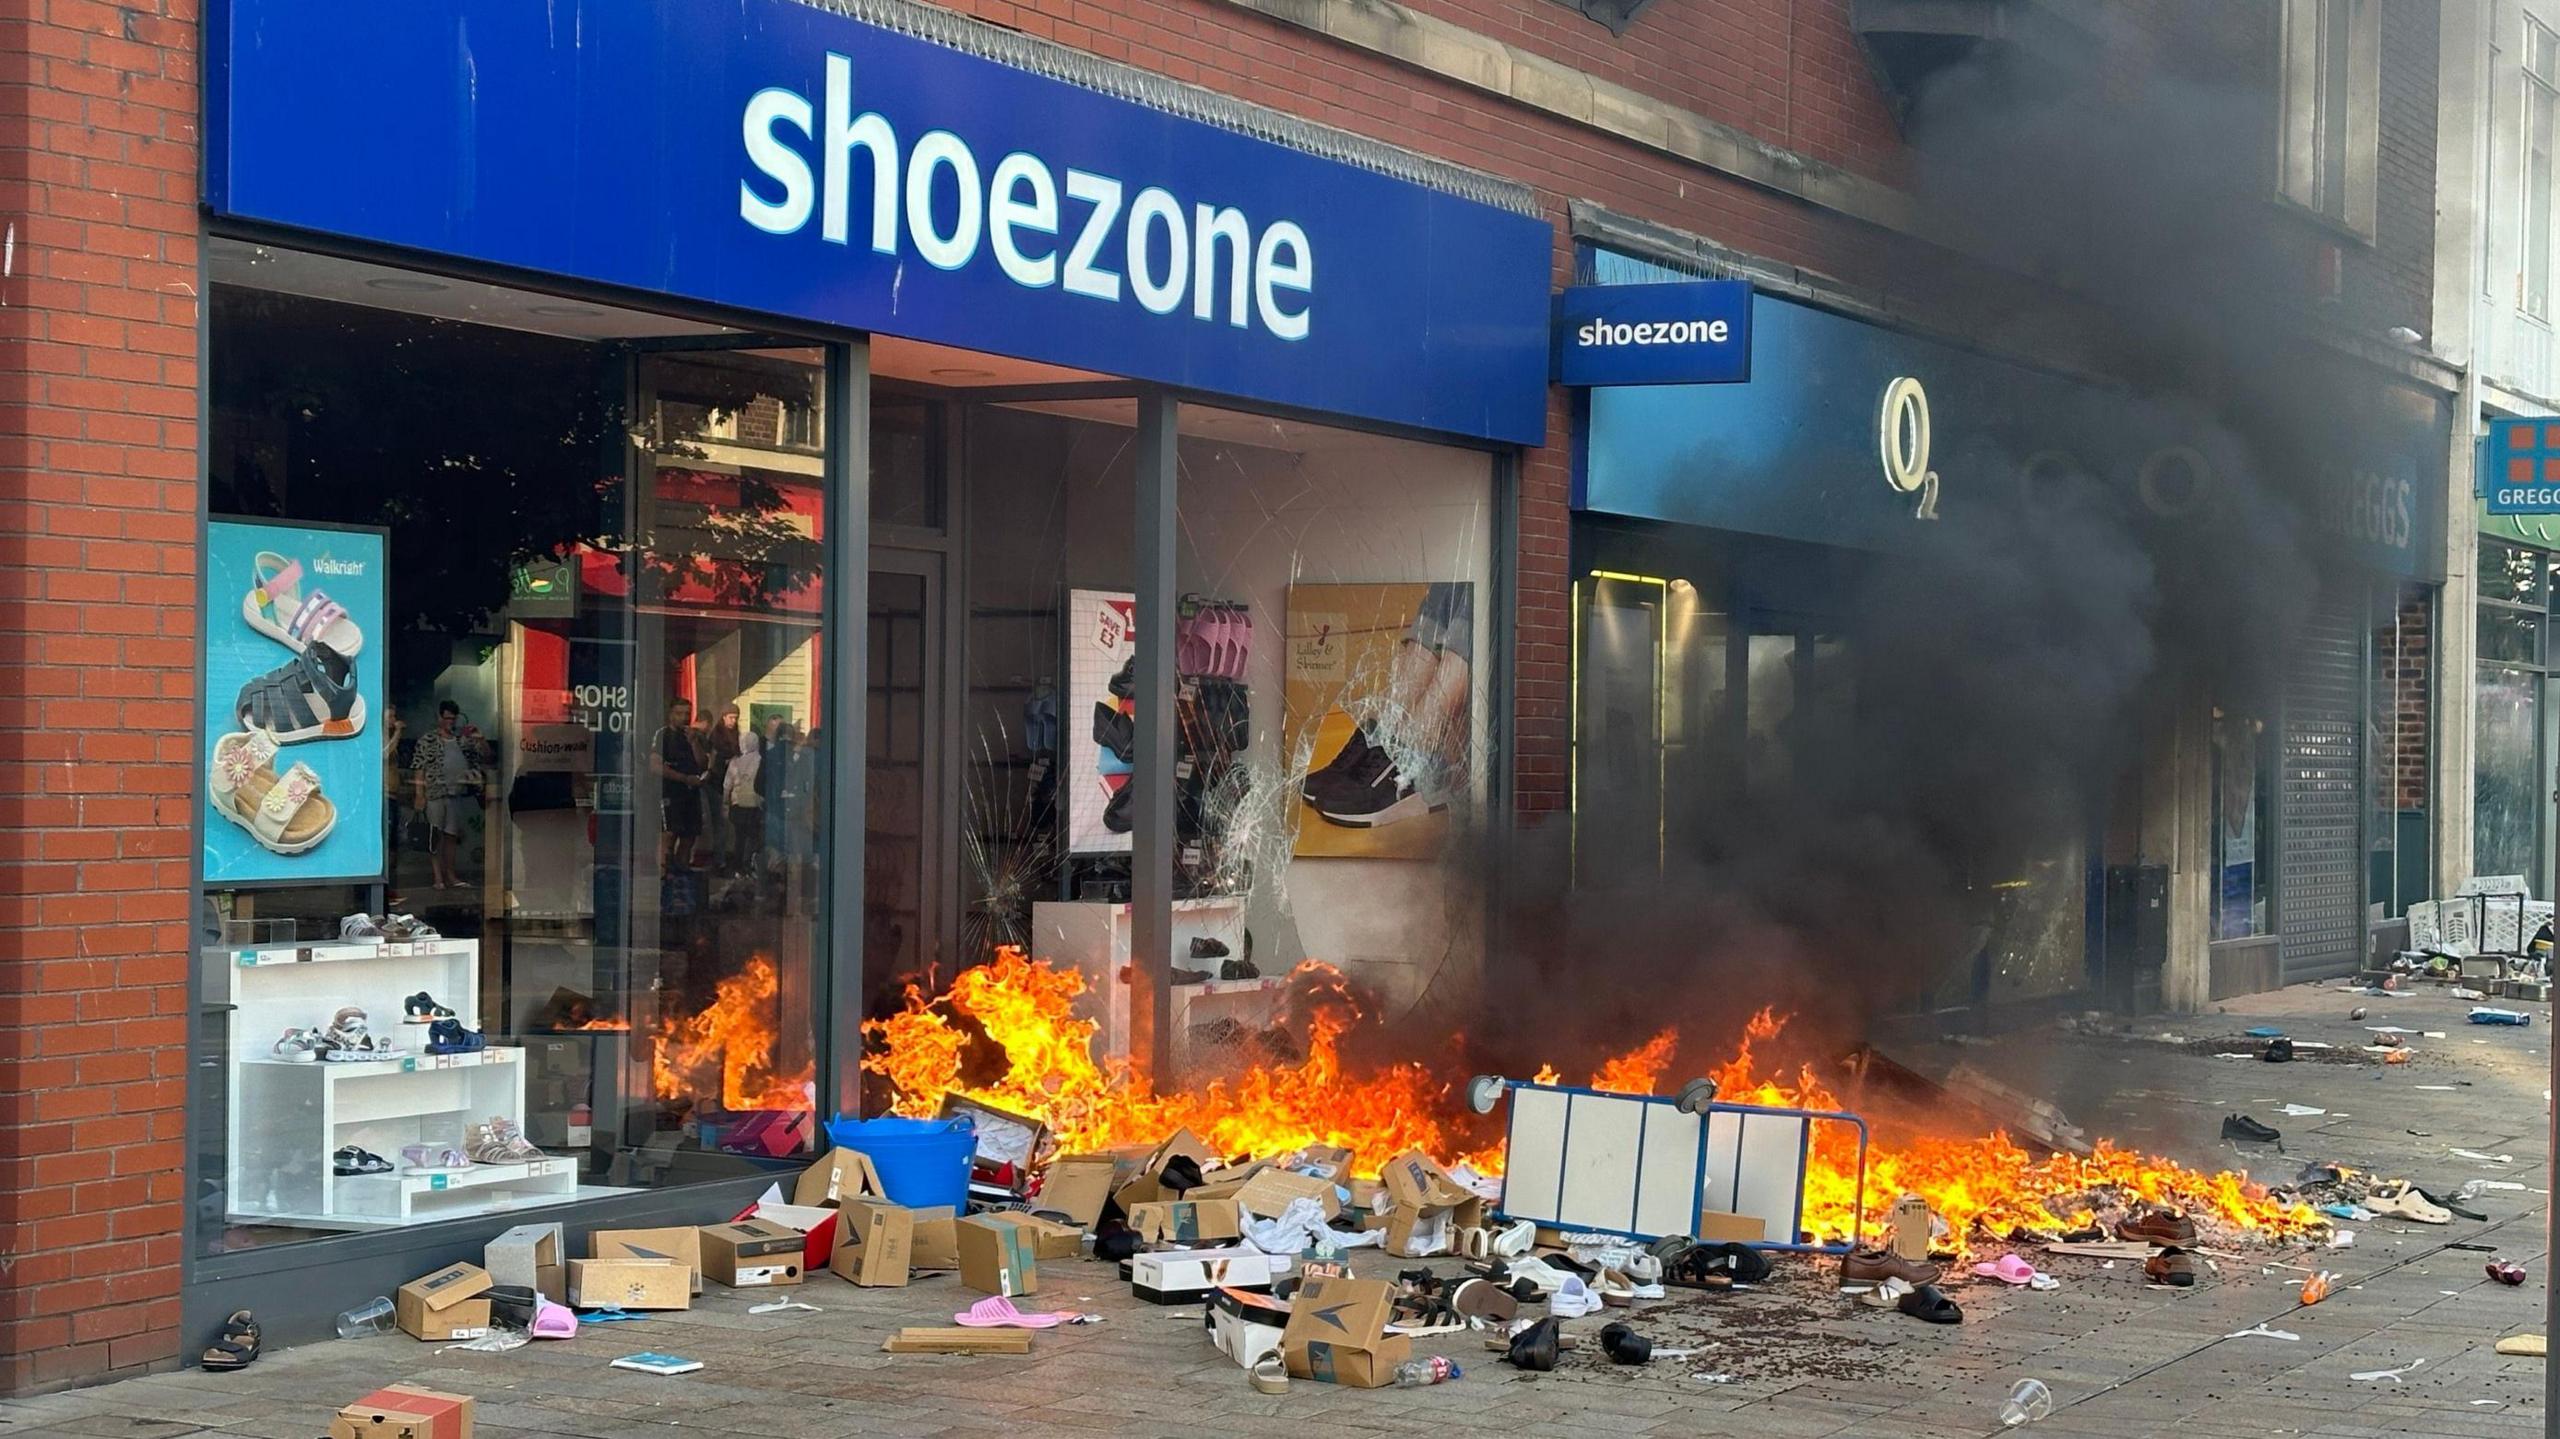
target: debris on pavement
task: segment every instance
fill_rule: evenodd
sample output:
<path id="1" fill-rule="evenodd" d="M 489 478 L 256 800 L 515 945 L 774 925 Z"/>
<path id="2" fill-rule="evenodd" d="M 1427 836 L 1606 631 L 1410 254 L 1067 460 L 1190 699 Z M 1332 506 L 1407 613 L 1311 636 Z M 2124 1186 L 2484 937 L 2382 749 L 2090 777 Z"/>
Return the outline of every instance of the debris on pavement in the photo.
<path id="1" fill-rule="evenodd" d="M 2226 1334 L 2223 1338 L 2230 1339 L 2258 1337 L 2298 1343 L 2301 1337 L 2298 1333 L 2272 1328 L 2263 1322 L 2250 1328 Z"/>
<path id="2" fill-rule="evenodd" d="M 2393 1383 L 2402 1383 L 2406 1374 L 2424 1365 L 2427 1361 L 2423 1356 L 2408 1364 L 2397 1368 L 2351 1373 L 2350 1379 L 2356 1381 L 2387 1381 Z"/>

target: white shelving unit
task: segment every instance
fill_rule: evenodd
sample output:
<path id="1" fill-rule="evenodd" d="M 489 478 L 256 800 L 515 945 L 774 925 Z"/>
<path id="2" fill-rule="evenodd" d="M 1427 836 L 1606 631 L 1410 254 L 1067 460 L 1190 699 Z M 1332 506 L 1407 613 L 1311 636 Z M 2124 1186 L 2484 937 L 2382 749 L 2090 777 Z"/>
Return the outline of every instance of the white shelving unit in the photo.
<path id="1" fill-rule="evenodd" d="M 411 1170 L 400 1157 L 401 1147 L 420 1143 L 461 1147 L 471 1126 L 497 1115 L 523 1121 L 526 1073 L 521 1049 L 497 1047 L 459 1056 L 425 1054 L 429 1026 L 401 1021 L 406 997 L 423 991 L 473 1025 L 477 1020 L 480 961 L 477 941 L 440 939 L 394 943 L 363 941 L 224 948 L 214 953 L 230 974 L 229 1218 L 236 1223 L 278 1223 L 346 1230 L 393 1227 L 556 1202 L 578 1192 L 576 1161 L 559 1156 L 526 1163 Z M 275 1057 L 274 1042 L 290 1028 L 321 1029 L 348 1004 L 364 1009 L 372 1032 L 401 1046 L 401 1057 L 365 1062 L 290 1061 Z M 342 1177 L 333 1173 L 332 1154 L 348 1144 L 362 1147 L 394 1163 L 392 1174 Z"/>
<path id="2" fill-rule="evenodd" d="M 1086 1016 L 1101 1026 L 1097 1039 L 1110 1056 L 1128 1055 L 1130 988 L 1120 977 L 1130 968 L 1131 905 L 1123 903 L 1034 902 L 1032 957 L 1082 970 L 1087 977 Z M 1171 992 L 1172 1050 L 1177 1067 L 1193 1063 L 1192 1030 L 1226 1017 L 1252 1030 L 1264 1027 L 1278 1019 L 1284 1001 L 1282 977 L 1175 985 Z M 1226 945 L 1230 958 L 1244 955 L 1245 900 L 1239 896 L 1211 896 L 1173 902 L 1173 966 L 1178 969 L 1205 969 L 1214 975 L 1227 959 L 1191 960 L 1188 953 L 1192 938 L 1213 938 Z M 1196 1056 L 1203 1065 L 1216 1068 L 1222 1056 L 1206 1053 Z"/>

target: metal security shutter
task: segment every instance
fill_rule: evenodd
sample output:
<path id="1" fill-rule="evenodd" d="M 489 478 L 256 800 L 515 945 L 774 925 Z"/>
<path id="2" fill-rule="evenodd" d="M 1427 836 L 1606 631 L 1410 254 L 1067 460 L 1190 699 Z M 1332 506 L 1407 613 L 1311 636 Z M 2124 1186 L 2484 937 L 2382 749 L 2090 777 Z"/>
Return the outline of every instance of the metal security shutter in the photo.
<path id="1" fill-rule="evenodd" d="M 2359 965 L 2364 939 L 2361 858 L 2362 773 L 2360 743 L 2365 638 L 2361 604 L 2353 594 L 2324 596 L 2301 633 L 2286 674 L 2278 798 L 2280 978 L 2285 985 L 2352 972 Z"/>

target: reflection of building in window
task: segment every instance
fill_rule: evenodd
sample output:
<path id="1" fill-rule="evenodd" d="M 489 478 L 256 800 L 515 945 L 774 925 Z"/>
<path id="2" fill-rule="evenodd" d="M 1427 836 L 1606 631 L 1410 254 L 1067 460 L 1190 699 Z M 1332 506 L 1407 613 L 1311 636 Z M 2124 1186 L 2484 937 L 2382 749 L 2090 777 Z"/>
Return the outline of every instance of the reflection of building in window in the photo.
<path id="1" fill-rule="evenodd" d="M 2213 938 L 2222 941 L 2272 933 L 2270 889 L 2273 868 L 2270 783 L 2274 768 L 2273 735 L 2263 720 L 2216 710 L 2212 740 L 2213 788 L 2212 872 L 2215 877 Z"/>
<path id="2" fill-rule="evenodd" d="M 2377 142 L 2380 104 L 2379 0 L 2283 0 L 2279 144 L 2279 192 L 2285 199 L 2370 239 L 2375 229 Z"/>
<path id="3" fill-rule="evenodd" d="M 2560 127 L 2560 35 L 2528 16 L 2525 20 L 2523 55 L 2524 139 L 2521 176 L 2522 228 L 2517 305 L 2530 315 L 2548 317 L 2552 265 L 2555 127 Z"/>

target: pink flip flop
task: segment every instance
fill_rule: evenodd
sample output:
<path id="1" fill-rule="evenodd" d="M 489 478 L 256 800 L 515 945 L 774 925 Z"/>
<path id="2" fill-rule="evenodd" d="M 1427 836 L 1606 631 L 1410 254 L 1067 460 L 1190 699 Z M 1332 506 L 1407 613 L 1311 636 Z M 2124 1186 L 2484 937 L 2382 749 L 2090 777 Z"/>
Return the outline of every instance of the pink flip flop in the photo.
<path id="1" fill-rule="evenodd" d="M 1995 1261 L 1975 1264 L 1972 1268 L 1972 1274 L 2013 1286 L 2022 1287 L 2031 1285 L 2043 1277 L 2031 1264 L 2012 1252 Z"/>
<path id="2" fill-rule="evenodd" d="M 578 1328 L 578 1318 L 575 1311 L 569 1306 L 552 1302 L 547 1297 L 537 1294 L 535 1312 L 530 1328 L 532 1337 L 544 1339 L 566 1339 L 574 1337 Z"/>
<path id="3" fill-rule="evenodd" d="M 1066 1312 L 1031 1314 L 1022 1313 L 1007 1297 L 995 1296 L 980 1301 L 969 1309 L 955 1316 L 955 1322 L 966 1327 L 1010 1327 L 1030 1329 L 1050 1329 L 1069 1322 L 1072 1316 Z"/>

